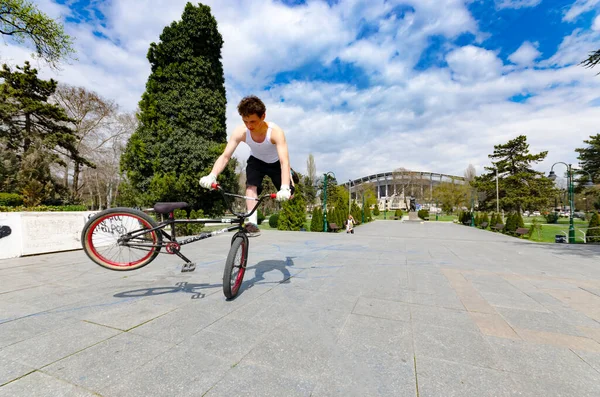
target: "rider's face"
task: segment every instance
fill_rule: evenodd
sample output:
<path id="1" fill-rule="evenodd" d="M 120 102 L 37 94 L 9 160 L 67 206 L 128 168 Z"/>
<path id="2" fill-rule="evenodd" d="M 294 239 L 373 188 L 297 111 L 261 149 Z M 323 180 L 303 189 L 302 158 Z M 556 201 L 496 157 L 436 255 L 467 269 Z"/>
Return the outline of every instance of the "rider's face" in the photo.
<path id="1" fill-rule="evenodd" d="M 257 114 L 253 114 L 249 116 L 243 116 L 242 119 L 246 127 L 251 131 L 255 131 L 261 127 L 263 122 L 265 118 L 265 114 L 263 114 L 261 118 Z"/>

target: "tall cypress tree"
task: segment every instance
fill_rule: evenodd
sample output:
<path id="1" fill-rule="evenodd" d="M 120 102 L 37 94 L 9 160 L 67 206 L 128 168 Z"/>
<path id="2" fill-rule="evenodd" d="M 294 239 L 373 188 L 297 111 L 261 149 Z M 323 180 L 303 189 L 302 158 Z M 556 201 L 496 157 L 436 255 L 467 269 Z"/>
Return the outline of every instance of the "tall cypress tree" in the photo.
<path id="1" fill-rule="evenodd" d="M 213 214 L 222 212 L 224 205 L 218 194 L 201 189 L 198 184 L 199 178 L 209 173 L 214 162 L 226 145 L 226 97 L 221 52 L 223 41 L 209 7 L 201 4 L 195 6 L 187 2 L 181 19 L 164 28 L 159 43 L 151 43 L 147 58 L 151 65 L 151 72 L 140 105 L 140 126 L 130 139 L 122 159 L 121 165 L 134 189 L 141 194 L 145 203 L 150 205 L 152 201 L 185 200 L 195 209 L 203 209 L 204 213 Z M 237 192 L 237 179 L 235 173 L 235 162 L 231 161 L 219 178 L 219 183 L 227 190 Z"/>

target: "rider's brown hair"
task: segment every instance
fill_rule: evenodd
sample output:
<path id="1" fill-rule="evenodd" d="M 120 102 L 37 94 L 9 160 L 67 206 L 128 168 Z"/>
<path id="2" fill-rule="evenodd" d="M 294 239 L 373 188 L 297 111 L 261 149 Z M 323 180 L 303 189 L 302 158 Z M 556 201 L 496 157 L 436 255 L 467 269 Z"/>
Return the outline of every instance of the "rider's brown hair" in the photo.
<path id="1" fill-rule="evenodd" d="M 252 96 L 247 96 L 242 99 L 238 105 L 238 113 L 243 117 L 247 117 L 253 115 L 251 114 L 255 114 L 259 117 L 261 117 L 266 113 L 266 108 L 264 104 L 257 96 L 251 95 Z"/>

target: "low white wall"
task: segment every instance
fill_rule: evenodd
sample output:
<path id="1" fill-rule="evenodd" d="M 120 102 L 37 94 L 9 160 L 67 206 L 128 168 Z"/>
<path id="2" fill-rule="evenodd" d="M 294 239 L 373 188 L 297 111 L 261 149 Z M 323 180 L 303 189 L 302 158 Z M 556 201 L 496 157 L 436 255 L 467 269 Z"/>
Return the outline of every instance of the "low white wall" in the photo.
<path id="1" fill-rule="evenodd" d="M 0 251 L 0 259 L 12 258 L 21 256 L 77 249 L 81 248 L 80 235 L 84 225 L 90 217 L 98 212 L 28 212 L 0 213 Z"/>

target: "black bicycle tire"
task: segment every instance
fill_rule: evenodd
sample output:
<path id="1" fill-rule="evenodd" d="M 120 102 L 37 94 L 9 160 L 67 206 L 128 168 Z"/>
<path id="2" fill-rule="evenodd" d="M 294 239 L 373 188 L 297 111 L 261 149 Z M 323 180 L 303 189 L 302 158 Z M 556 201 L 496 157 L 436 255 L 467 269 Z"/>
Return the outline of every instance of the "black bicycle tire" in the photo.
<path id="1" fill-rule="evenodd" d="M 236 233 L 233 243 L 232 243 L 226 260 L 223 277 L 223 293 L 227 299 L 232 299 L 236 297 L 243 282 L 243 278 L 245 273 L 248 255 L 248 237 L 243 233 Z M 235 284 L 231 286 L 231 277 L 235 264 L 234 262 L 239 249 L 242 249 L 242 266 L 239 271 L 242 274 L 236 280 Z"/>
<path id="2" fill-rule="evenodd" d="M 94 253 L 94 249 L 90 245 L 90 235 L 93 231 L 93 228 L 99 224 L 101 219 L 120 213 L 125 214 L 139 218 L 144 221 L 152 228 L 156 227 L 157 223 L 151 217 L 144 213 L 134 209 L 122 207 L 117 207 L 102 211 L 88 220 L 83 229 L 81 235 L 81 243 L 84 251 L 89 258 L 95 263 L 107 269 L 117 271 L 129 271 L 139 269 L 147 265 L 153 261 L 160 252 L 160 245 L 162 245 L 162 234 L 157 230 L 152 232 L 156 237 L 155 245 L 159 247 L 152 247 L 149 251 L 151 254 L 139 262 L 131 266 L 116 266 L 111 264 L 104 260 Z"/>

